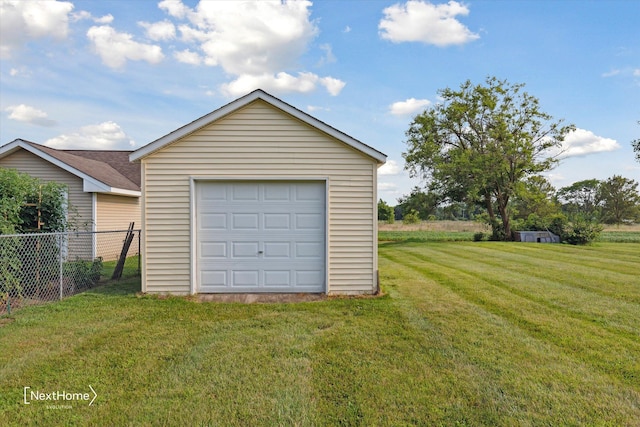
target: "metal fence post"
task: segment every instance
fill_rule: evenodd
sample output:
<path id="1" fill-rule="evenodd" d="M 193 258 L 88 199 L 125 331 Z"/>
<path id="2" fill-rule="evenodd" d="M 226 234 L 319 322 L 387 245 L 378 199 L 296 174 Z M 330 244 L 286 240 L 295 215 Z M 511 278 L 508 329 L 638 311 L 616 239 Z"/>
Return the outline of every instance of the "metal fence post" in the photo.
<path id="1" fill-rule="evenodd" d="M 63 254 L 62 250 L 63 242 L 63 237 L 61 233 L 58 234 L 59 246 L 59 287 L 60 285 L 59 292 L 59 299 L 62 300 L 63 298 Z"/>
<path id="2" fill-rule="evenodd" d="M 140 276 L 142 272 L 141 271 L 141 230 L 142 229 L 138 230 L 138 273 Z"/>

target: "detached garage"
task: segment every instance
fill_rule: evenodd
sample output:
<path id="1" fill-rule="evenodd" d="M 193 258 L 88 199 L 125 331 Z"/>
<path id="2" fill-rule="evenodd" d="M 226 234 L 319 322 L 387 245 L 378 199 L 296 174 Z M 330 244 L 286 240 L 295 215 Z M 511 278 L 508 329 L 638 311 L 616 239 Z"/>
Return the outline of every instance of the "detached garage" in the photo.
<path id="1" fill-rule="evenodd" d="M 142 259 L 143 292 L 181 294 L 208 293 L 298 293 L 367 294 L 377 290 L 377 168 L 386 161 L 385 155 L 261 90 L 257 90 L 133 152 L 129 158 L 142 164 Z"/>

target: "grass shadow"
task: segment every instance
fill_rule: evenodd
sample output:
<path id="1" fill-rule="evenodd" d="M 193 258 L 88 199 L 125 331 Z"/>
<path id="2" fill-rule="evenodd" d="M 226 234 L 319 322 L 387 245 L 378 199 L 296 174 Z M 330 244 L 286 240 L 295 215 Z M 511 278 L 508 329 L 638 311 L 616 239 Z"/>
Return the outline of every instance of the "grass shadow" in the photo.
<path id="1" fill-rule="evenodd" d="M 94 288 L 88 290 L 84 293 L 112 296 L 133 295 L 141 291 L 141 281 L 140 277 L 136 277 L 125 279 L 108 281 Z"/>

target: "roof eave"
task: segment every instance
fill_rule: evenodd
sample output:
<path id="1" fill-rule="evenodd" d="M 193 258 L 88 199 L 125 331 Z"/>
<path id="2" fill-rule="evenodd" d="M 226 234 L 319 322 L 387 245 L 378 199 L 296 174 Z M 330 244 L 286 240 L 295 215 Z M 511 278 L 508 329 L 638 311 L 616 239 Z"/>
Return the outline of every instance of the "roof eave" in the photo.
<path id="1" fill-rule="evenodd" d="M 134 197 L 141 197 L 141 191 L 129 190 L 112 187 L 84 173 L 62 161 L 53 157 L 21 139 L 17 139 L 1 147 L 0 148 L 0 157 L 11 154 L 19 149 L 23 149 L 62 169 L 83 180 L 83 191 L 90 193 L 105 193 L 123 195 Z"/>

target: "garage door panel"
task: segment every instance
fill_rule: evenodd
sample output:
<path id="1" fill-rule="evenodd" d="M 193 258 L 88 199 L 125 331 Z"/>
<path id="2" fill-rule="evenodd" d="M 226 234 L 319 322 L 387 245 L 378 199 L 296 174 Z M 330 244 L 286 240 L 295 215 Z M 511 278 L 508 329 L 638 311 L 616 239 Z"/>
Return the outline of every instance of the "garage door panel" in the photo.
<path id="1" fill-rule="evenodd" d="M 232 242 L 232 258 L 258 258 L 259 252 L 260 243 L 257 241 L 249 242 L 242 241 L 238 242 Z"/>
<path id="2" fill-rule="evenodd" d="M 201 255 L 203 259 L 217 258 L 225 258 L 228 256 L 227 249 L 227 242 L 205 242 L 201 243 L 200 247 Z"/>
<path id="3" fill-rule="evenodd" d="M 264 227 L 265 230 L 289 230 L 291 227 L 291 215 L 288 213 L 263 213 Z"/>
<path id="4" fill-rule="evenodd" d="M 259 215 L 252 213 L 235 213 L 231 215 L 232 217 L 232 230 L 258 230 L 259 226 Z"/>
<path id="5" fill-rule="evenodd" d="M 227 215 L 220 213 L 211 213 L 209 214 L 201 214 L 201 230 L 227 230 Z"/>
<path id="6" fill-rule="evenodd" d="M 320 230 L 324 228 L 324 219 L 323 215 L 315 213 L 299 213 L 295 215 L 295 219 L 296 229 L 301 230 Z"/>
<path id="7" fill-rule="evenodd" d="M 291 287 L 291 270 L 266 270 L 263 272 L 264 276 L 264 287 Z"/>
<path id="8" fill-rule="evenodd" d="M 258 280 L 260 272 L 257 270 L 237 270 L 232 272 L 232 280 L 231 287 L 240 287 L 255 288 L 259 286 L 259 280 Z"/>
<path id="9" fill-rule="evenodd" d="M 295 242 L 295 258 L 310 258 L 319 259 L 324 257 L 324 242 Z"/>
<path id="10" fill-rule="evenodd" d="M 264 242 L 264 252 L 263 254 L 264 258 L 272 258 L 291 259 L 291 242 Z"/>
<path id="11" fill-rule="evenodd" d="M 296 270 L 296 287 L 317 287 L 323 280 L 324 272 L 319 270 Z"/>
<path id="12" fill-rule="evenodd" d="M 200 188 L 199 200 L 203 202 L 212 201 L 226 201 L 228 197 L 227 196 L 227 186 L 204 186 Z"/>
<path id="13" fill-rule="evenodd" d="M 326 239 L 325 226 L 325 182 L 266 182 L 216 182 L 198 183 L 196 187 L 196 227 L 198 246 L 197 263 L 199 283 L 198 292 L 323 292 L 325 288 Z"/>
<path id="14" fill-rule="evenodd" d="M 236 201 L 253 201 L 257 202 L 259 199 L 259 188 L 255 184 L 251 183 L 238 183 L 234 184 L 231 184 L 231 192 L 232 196 L 231 200 Z"/>
<path id="15" fill-rule="evenodd" d="M 214 288 L 225 289 L 228 285 L 227 274 L 227 270 L 202 270 L 200 277 L 201 283 L 206 284 L 206 288 Z"/>
<path id="16" fill-rule="evenodd" d="M 264 201 L 270 201 L 289 202 L 291 199 L 291 187 L 289 184 L 281 183 L 274 183 L 273 185 L 265 186 L 263 192 L 264 190 Z"/>
<path id="17" fill-rule="evenodd" d="M 322 186 L 318 186 L 313 183 L 304 183 L 306 184 L 297 185 L 295 188 L 295 199 L 298 201 L 311 201 L 320 202 L 324 203 L 325 195 L 325 188 Z"/>

